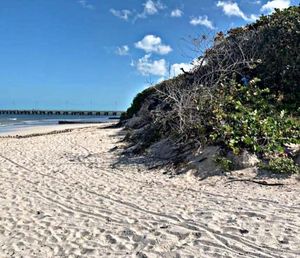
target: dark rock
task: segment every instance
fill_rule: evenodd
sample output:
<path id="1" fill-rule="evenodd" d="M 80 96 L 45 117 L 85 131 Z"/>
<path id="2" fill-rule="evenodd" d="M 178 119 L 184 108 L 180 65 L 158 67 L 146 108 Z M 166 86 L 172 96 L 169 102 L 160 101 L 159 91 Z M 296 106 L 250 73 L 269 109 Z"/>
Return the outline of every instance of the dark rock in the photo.
<path id="1" fill-rule="evenodd" d="M 161 229 L 165 229 L 169 227 L 168 225 L 164 225 L 160 226 Z"/>
<path id="2" fill-rule="evenodd" d="M 195 237 L 200 238 L 202 236 L 201 232 L 195 232 L 194 235 Z"/>
<path id="3" fill-rule="evenodd" d="M 114 147 L 109 150 L 109 152 L 113 152 L 118 149 L 118 146 L 116 146 Z"/>
<path id="4" fill-rule="evenodd" d="M 240 233 L 242 234 L 246 234 L 250 232 L 246 229 L 240 229 Z"/>
<path id="5" fill-rule="evenodd" d="M 138 258 L 147 258 L 149 257 L 145 254 L 141 252 L 137 252 L 136 255 Z"/>

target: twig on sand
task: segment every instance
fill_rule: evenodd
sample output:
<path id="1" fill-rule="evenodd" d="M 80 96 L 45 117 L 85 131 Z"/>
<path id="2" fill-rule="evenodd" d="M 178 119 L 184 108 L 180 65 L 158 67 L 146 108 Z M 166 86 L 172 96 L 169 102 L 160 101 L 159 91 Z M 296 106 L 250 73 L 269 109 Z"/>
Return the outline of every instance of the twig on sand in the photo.
<path id="1" fill-rule="evenodd" d="M 230 180 L 224 183 L 226 184 L 230 184 L 228 183 L 239 181 L 245 182 L 249 182 L 258 184 L 268 186 L 284 186 L 284 184 L 282 183 L 269 183 L 265 181 L 259 181 L 251 179 L 233 179 L 231 180 Z"/>

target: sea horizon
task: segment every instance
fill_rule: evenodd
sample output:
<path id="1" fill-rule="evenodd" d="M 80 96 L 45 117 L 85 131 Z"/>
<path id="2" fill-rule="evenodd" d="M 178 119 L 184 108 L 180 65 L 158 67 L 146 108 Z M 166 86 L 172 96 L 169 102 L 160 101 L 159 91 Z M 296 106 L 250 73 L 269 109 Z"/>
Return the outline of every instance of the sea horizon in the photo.
<path id="1" fill-rule="evenodd" d="M 93 122 L 97 123 L 108 122 L 112 118 L 116 118 L 119 116 L 113 115 L 62 115 L 64 114 L 58 115 L 54 114 L 50 115 L 30 114 L 0 114 L 0 133 L 4 133 L 8 132 L 19 131 L 28 128 L 34 127 L 45 126 L 58 125 L 59 121 L 74 122 L 74 123 Z M 16 111 L 24 111 L 23 109 L 15 110 Z M 93 112 L 84 110 L 86 111 L 79 111 L 82 112 Z M 71 111 L 69 110 L 58 110 L 61 111 Z M 57 110 L 50 110 L 53 111 L 59 111 Z M 30 111 L 36 111 L 35 109 Z M 37 111 L 43 111 L 42 109 Z"/>

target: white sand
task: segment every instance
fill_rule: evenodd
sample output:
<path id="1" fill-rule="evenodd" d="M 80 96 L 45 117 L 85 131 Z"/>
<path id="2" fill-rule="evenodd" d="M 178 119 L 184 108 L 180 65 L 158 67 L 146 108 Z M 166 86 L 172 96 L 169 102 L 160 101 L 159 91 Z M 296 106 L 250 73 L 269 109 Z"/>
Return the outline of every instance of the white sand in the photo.
<path id="1" fill-rule="evenodd" d="M 15 136 L 19 135 L 20 136 L 34 134 L 46 134 L 51 132 L 65 130 L 70 129 L 83 128 L 97 126 L 99 127 L 99 122 L 98 124 L 94 123 L 96 124 L 67 124 L 57 125 L 39 126 L 27 127 L 13 131 L 7 132 L 0 132 L 0 137 L 11 136 Z"/>
<path id="2" fill-rule="evenodd" d="M 113 152 L 109 151 L 112 147 L 121 146 L 119 133 L 120 129 L 98 129 L 98 126 L 81 129 L 76 129 L 71 132 L 18 139 L 0 139 L 0 257 L 36 257 L 40 258 L 53 257 L 281 257 L 300 257 L 300 184 L 295 180 L 283 180 L 288 185 L 281 187 L 269 187 L 243 182 L 224 183 L 226 179 L 220 178 L 212 178 L 199 182 L 194 178 L 186 175 L 172 178 L 156 170 L 147 171 L 142 164 L 124 159 L 123 163 L 112 167 L 117 160 L 119 149 Z"/>

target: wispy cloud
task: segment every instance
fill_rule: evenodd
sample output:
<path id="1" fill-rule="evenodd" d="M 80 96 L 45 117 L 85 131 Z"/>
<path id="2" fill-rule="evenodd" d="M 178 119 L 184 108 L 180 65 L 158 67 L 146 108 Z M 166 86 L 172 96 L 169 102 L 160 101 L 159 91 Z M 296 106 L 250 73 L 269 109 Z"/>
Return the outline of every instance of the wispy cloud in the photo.
<path id="1" fill-rule="evenodd" d="M 212 20 L 211 22 L 208 18 L 208 16 L 204 15 L 205 16 L 200 16 L 197 18 L 194 17 L 190 20 L 190 24 L 195 25 L 193 26 L 201 25 L 213 30 L 214 29 L 216 28 L 213 25 Z"/>
<path id="2" fill-rule="evenodd" d="M 162 44 L 162 42 L 161 38 L 153 35 L 146 35 L 142 40 L 135 43 L 135 47 L 143 50 L 147 53 L 155 53 L 163 55 L 165 55 L 172 51 L 172 49 L 170 46 Z"/>
<path id="3" fill-rule="evenodd" d="M 263 12 L 272 13 L 276 8 L 280 9 L 284 9 L 289 7 L 291 5 L 291 1 L 289 0 L 273 0 L 268 2 L 262 6 L 261 11 Z"/>
<path id="4" fill-rule="evenodd" d="M 126 9 L 122 10 L 120 10 L 110 9 L 110 12 L 115 16 L 119 18 L 127 21 L 132 14 L 132 11 Z"/>
<path id="5" fill-rule="evenodd" d="M 136 67 L 139 73 L 146 76 L 146 75 L 165 76 L 167 73 L 167 63 L 165 59 L 155 60 L 153 61 L 149 58 L 151 58 L 151 54 L 148 54 L 138 60 L 136 64 L 132 63 L 132 65 Z"/>
<path id="6" fill-rule="evenodd" d="M 246 21 L 252 21 L 256 19 L 257 17 L 256 15 L 252 14 L 249 16 L 248 16 L 241 10 L 239 6 L 236 2 L 224 1 L 218 1 L 217 6 L 218 7 L 222 8 L 223 12 L 228 16 L 234 16 L 239 17 L 245 20 Z"/>
<path id="7" fill-rule="evenodd" d="M 148 15 L 152 15 L 158 13 L 159 10 L 165 9 L 165 6 L 159 1 L 155 1 L 157 2 L 150 0 L 148 0 L 144 5 L 144 13 Z"/>
<path id="8" fill-rule="evenodd" d="M 125 45 L 124 45 L 120 47 L 117 47 L 116 54 L 122 56 L 130 55 L 129 54 L 129 46 Z"/>
<path id="9" fill-rule="evenodd" d="M 177 8 L 177 9 L 172 10 L 171 13 L 171 17 L 178 18 L 178 17 L 182 17 L 183 13 L 183 11 Z"/>
<path id="10" fill-rule="evenodd" d="M 160 0 L 156 1 L 150 0 L 148 0 L 143 4 L 144 8 L 142 13 L 137 14 L 136 19 L 141 18 L 145 18 L 152 15 L 158 14 L 159 11 L 165 9 L 166 7 Z"/>
<path id="11" fill-rule="evenodd" d="M 147 1 L 143 3 L 143 11 L 139 12 L 135 10 L 130 10 L 126 9 L 118 10 L 111 8 L 110 11 L 113 15 L 117 17 L 126 21 L 127 21 L 131 18 L 129 17 L 134 17 L 132 22 L 134 22 L 138 19 L 144 19 L 148 17 L 148 16 L 152 16 L 157 14 L 162 10 L 166 8 L 166 6 L 159 0 L 156 1 L 152 0 L 147 0 Z M 87 1 L 85 0 L 80 0 L 83 1 Z"/>
<path id="12" fill-rule="evenodd" d="M 87 1 L 89 0 L 78 0 L 78 3 L 84 8 L 92 10 L 96 8 L 91 4 Z"/>

